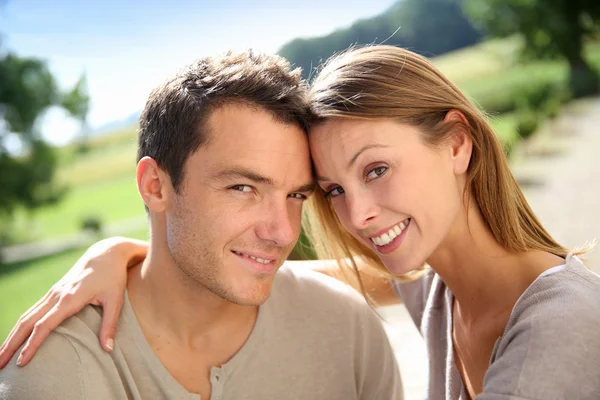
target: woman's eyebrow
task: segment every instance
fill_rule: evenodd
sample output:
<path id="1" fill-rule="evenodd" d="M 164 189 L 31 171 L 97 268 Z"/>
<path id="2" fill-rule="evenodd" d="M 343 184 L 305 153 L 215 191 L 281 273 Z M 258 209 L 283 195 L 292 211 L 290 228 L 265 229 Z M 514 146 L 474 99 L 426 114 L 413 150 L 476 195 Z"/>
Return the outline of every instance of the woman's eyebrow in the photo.
<path id="1" fill-rule="evenodd" d="M 389 146 L 382 144 L 367 144 L 357 151 L 354 155 L 350 160 L 348 164 L 347 168 L 351 168 L 357 160 L 360 155 L 364 152 L 369 149 L 376 148 L 385 148 L 389 147 Z"/>

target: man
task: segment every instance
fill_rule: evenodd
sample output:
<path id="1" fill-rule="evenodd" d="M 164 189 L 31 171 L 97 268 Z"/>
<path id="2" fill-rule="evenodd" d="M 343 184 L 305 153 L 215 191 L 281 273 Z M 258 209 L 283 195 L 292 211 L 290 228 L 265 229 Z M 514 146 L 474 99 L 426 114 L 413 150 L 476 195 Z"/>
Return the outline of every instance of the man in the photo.
<path id="1" fill-rule="evenodd" d="M 150 227 L 150 250 L 144 262 L 130 269 L 124 305 L 111 353 L 105 353 L 97 344 L 102 311 L 90 305 L 51 334 L 27 368 L 18 368 L 14 359 L 0 374 L 0 399 L 97 399 L 120 398 L 149 399 L 401 399 L 400 375 L 389 342 L 375 314 L 358 294 L 345 285 L 313 272 L 281 267 L 299 237 L 302 204 L 314 188 L 305 130 L 307 114 L 305 86 L 297 71 L 291 71 L 287 62 L 276 56 L 265 56 L 248 53 L 203 59 L 177 74 L 151 93 L 140 120 L 137 178 L 138 189 L 148 211 Z"/>

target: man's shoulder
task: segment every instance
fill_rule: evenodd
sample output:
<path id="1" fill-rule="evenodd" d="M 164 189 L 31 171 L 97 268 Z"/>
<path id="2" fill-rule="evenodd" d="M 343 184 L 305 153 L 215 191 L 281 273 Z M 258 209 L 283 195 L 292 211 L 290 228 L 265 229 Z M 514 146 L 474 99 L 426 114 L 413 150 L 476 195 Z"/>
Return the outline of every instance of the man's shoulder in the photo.
<path id="1" fill-rule="evenodd" d="M 293 266 L 284 266 L 279 271 L 270 297 L 263 310 L 269 310 L 261 315 L 268 326 L 265 342 L 269 342 L 270 353 L 262 353 L 271 361 L 276 357 L 282 357 L 272 365 L 282 365 L 280 359 L 288 359 L 289 363 L 286 372 L 294 376 L 312 376 L 310 386 L 320 391 L 333 389 L 333 393 L 345 390 L 361 399 L 402 399 L 402 384 L 394 354 L 380 319 L 361 294 L 348 285 L 328 276 L 305 267 Z M 331 371 L 323 376 L 323 370 Z M 326 376 L 326 382 L 321 381 Z"/>
<path id="2" fill-rule="evenodd" d="M 317 326 L 320 322 L 342 326 L 357 326 L 361 324 L 365 326 L 376 326 L 378 330 L 381 325 L 376 314 L 371 308 L 363 296 L 352 287 L 331 277 L 304 267 L 296 267 L 284 266 L 278 272 L 267 307 L 274 314 L 290 322 L 294 319 L 300 322 L 309 320 L 315 323 L 310 326 Z"/>
<path id="3" fill-rule="evenodd" d="M 22 399 L 36 399 L 40 398 L 51 399 L 99 399 L 120 397 L 124 392 L 123 383 L 119 376 L 119 369 L 127 370 L 128 366 L 118 365 L 112 355 L 117 354 L 117 359 L 122 357 L 122 348 L 116 349 L 111 353 L 107 353 L 101 348 L 98 336 L 102 316 L 100 307 L 88 305 L 75 315 L 64 321 L 48 337 L 41 345 L 28 365 L 21 368 L 16 366 L 17 353 L 4 370 L 0 371 L 0 400 L 17 398 Z M 123 342 L 118 330 L 115 344 Z M 124 322 L 121 317 L 119 324 Z"/>
<path id="4" fill-rule="evenodd" d="M 62 322 L 59 328 L 65 332 L 85 330 L 86 332 L 91 329 L 92 332 L 96 332 L 100 327 L 102 316 L 102 307 L 91 305 L 86 305 L 76 314 Z"/>
<path id="5" fill-rule="evenodd" d="M 320 302 L 326 300 L 330 305 L 347 304 L 350 302 L 351 305 L 362 304 L 367 304 L 363 296 L 350 286 L 336 279 L 306 267 L 284 265 L 278 272 L 275 283 L 274 291 L 284 293 L 285 296 L 295 298 L 300 301 L 304 301 L 311 300 Z"/>
<path id="6" fill-rule="evenodd" d="M 85 389 L 83 377 L 83 363 L 76 349 L 70 339 L 61 333 L 57 332 L 51 332 L 48 337 L 40 347 L 34 357 L 27 366 L 22 368 L 17 366 L 16 362 L 20 349 L 6 367 L 0 371 L 0 399 L 35 399 L 39 398 L 54 399 L 68 398 L 73 399 L 85 399 Z"/>

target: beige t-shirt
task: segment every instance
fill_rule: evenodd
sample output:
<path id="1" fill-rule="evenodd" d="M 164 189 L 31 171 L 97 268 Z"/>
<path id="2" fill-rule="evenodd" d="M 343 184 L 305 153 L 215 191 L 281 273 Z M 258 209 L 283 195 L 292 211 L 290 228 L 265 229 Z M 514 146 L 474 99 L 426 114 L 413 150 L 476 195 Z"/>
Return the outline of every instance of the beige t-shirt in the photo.
<path id="1" fill-rule="evenodd" d="M 229 362 L 211 370 L 212 400 L 340 399 L 387 400 L 402 398 L 402 386 L 395 358 L 380 321 L 357 292 L 333 279 L 307 269 L 284 267 L 277 274 L 270 298 L 260 308 L 254 329 L 244 346 Z M 200 399 L 199 395 L 190 393 L 173 378 L 152 351 L 139 326 L 129 300 L 125 295 L 125 303 L 120 318 L 113 352 L 107 354 L 100 348 L 97 335 L 101 320 L 101 309 L 89 306 L 62 324 L 44 343 L 30 364 L 23 368 L 16 367 L 16 357 L 0 374 L 0 399 Z"/>

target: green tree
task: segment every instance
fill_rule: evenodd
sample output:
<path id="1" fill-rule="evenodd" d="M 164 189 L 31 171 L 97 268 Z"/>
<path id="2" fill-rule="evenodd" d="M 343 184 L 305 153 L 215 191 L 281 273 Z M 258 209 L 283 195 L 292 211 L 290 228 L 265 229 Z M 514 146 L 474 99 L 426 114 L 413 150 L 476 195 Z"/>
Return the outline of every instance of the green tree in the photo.
<path id="1" fill-rule="evenodd" d="M 0 218 L 5 220 L 11 216 L 15 207 L 20 206 L 30 210 L 58 200 L 63 190 L 57 187 L 53 180 L 57 160 L 53 148 L 44 142 L 39 132 L 38 119 L 50 107 L 58 106 L 64 108 L 75 118 L 85 122 L 87 116 L 89 99 L 85 89 L 85 81 L 82 79 L 73 90 L 63 93 L 58 89 L 55 80 L 44 61 L 33 58 L 22 58 L 10 53 L 0 54 Z M 17 135 L 23 148 L 19 153 L 10 152 L 6 146 L 9 135 Z"/>
<path id="2" fill-rule="evenodd" d="M 491 34 L 495 36 L 504 36 L 521 33 L 525 40 L 525 54 L 540 58 L 561 56 L 567 60 L 570 68 L 569 85 L 573 95 L 579 97 L 595 93 L 600 89 L 597 71 L 593 70 L 585 59 L 583 53 L 583 47 L 586 39 L 598 33 L 600 21 L 600 1 L 596 0 L 467 0 L 466 7 L 467 14 L 471 16 L 473 20 L 479 23 Z"/>

